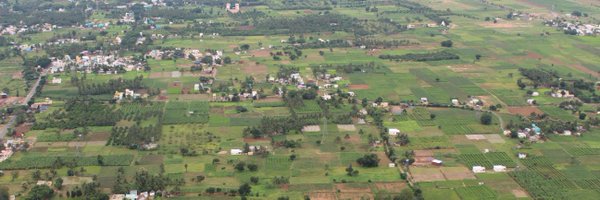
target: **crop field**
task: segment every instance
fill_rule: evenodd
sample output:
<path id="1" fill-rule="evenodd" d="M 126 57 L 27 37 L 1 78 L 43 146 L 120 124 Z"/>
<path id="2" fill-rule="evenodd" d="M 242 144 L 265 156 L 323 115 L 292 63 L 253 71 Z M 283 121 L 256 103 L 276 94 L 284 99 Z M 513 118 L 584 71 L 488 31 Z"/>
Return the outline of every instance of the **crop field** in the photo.
<path id="1" fill-rule="evenodd" d="M 597 199 L 600 194 L 600 91 L 600 49 L 600 4 L 592 0 L 478 0 L 306 1 L 260 0 L 236 2 L 207 0 L 155 1 L 150 2 L 114 0 L 95 3 L 70 1 L 2 1 L 0 5 L 0 134 L 7 159 L 0 162 L 0 200 L 6 193 L 18 199 L 117 199 L 120 193 L 158 191 L 154 199 L 381 199 L 442 199 L 459 200 L 482 199 Z M 486 166 L 486 173 L 473 173 L 472 166 Z M 495 165 L 507 166 L 506 172 L 493 171 Z M 51 181 L 51 186 L 39 185 L 40 181 Z"/>

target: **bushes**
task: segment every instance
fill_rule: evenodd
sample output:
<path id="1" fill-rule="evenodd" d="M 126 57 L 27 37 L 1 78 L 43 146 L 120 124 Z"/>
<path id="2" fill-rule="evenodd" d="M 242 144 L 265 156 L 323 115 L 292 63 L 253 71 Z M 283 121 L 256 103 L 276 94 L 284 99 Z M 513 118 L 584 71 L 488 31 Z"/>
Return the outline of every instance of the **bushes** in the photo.
<path id="1" fill-rule="evenodd" d="M 26 156 L 18 160 L 14 160 L 10 159 L 1 163 L 0 164 L 0 169 L 4 170 L 27 169 L 32 169 L 49 168 L 54 167 L 59 168 L 63 166 L 95 166 L 99 165 L 98 158 L 97 156 L 88 156 L 84 157 L 76 156 L 59 156 L 55 157 L 45 156 Z M 104 155 L 102 161 L 102 166 L 129 166 L 133 159 L 133 155 Z"/>
<path id="2" fill-rule="evenodd" d="M 380 159 L 378 157 L 376 154 L 369 154 L 357 159 L 357 163 L 361 165 L 363 167 L 377 167 Z"/>
<path id="3" fill-rule="evenodd" d="M 450 40 L 445 40 L 447 41 L 442 41 L 441 44 L 442 47 L 447 47 L 449 48 L 453 46 L 453 42 Z"/>
<path id="4" fill-rule="evenodd" d="M 490 125 L 492 122 L 492 115 L 486 112 L 484 113 L 483 113 L 480 119 L 481 124 L 486 125 Z"/>

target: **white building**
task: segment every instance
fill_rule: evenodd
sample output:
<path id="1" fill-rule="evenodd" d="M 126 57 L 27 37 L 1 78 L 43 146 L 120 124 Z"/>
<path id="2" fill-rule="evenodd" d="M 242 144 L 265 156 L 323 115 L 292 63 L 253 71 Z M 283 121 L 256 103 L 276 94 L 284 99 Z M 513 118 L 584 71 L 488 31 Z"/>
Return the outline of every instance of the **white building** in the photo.
<path id="1" fill-rule="evenodd" d="M 473 172 L 476 173 L 484 173 L 486 172 L 486 168 L 481 166 L 473 166 L 472 169 Z"/>
<path id="2" fill-rule="evenodd" d="M 398 135 L 400 132 L 400 130 L 395 128 L 390 128 L 388 131 L 389 135 L 394 136 Z"/>
<path id="3" fill-rule="evenodd" d="M 230 151 L 230 155 L 240 155 L 244 152 L 240 149 L 231 149 Z"/>
<path id="4" fill-rule="evenodd" d="M 493 168 L 494 172 L 506 172 L 506 168 L 508 167 L 501 165 L 494 165 Z"/>

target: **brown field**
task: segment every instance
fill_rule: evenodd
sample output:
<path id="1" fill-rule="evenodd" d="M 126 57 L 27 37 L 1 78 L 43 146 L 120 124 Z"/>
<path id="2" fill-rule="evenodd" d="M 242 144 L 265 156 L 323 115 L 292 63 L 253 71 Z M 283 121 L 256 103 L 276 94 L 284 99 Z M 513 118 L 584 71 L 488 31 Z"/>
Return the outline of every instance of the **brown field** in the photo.
<path id="1" fill-rule="evenodd" d="M 24 100 L 26 98 L 22 97 L 7 97 L 9 98 L 0 99 L 0 106 L 8 105 L 18 103 Z"/>
<path id="2" fill-rule="evenodd" d="M 268 73 L 268 69 L 266 65 L 260 64 L 256 64 L 256 62 L 252 62 L 248 61 L 250 62 L 244 62 L 241 67 L 242 71 L 247 75 L 252 75 L 256 77 L 264 77 Z"/>
<path id="3" fill-rule="evenodd" d="M 524 116 L 528 116 L 533 112 L 535 112 L 537 114 L 543 114 L 543 111 L 542 111 L 536 107 L 532 106 L 523 106 L 521 107 L 507 107 L 508 111 L 513 114 L 518 114 Z"/>
<path id="4" fill-rule="evenodd" d="M 444 176 L 441 171 L 437 168 L 417 167 L 412 167 L 411 170 L 410 174 L 415 182 L 423 182 L 440 181 L 444 181 L 446 180 Z"/>
<path id="5" fill-rule="evenodd" d="M 479 25 L 486 28 L 515 28 L 530 27 L 531 25 L 526 23 L 522 23 L 508 22 L 499 21 L 498 23 L 488 22 L 480 23 Z"/>
<path id="6" fill-rule="evenodd" d="M 333 200 L 337 199 L 335 192 L 324 190 L 326 191 L 314 191 L 309 193 L 309 196 L 311 200 Z"/>
<path id="7" fill-rule="evenodd" d="M 86 136 L 86 140 L 89 141 L 105 141 L 110 137 L 110 133 L 108 132 L 99 132 L 97 133 L 93 133 Z"/>
<path id="8" fill-rule="evenodd" d="M 375 183 L 375 188 L 376 186 L 377 190 L 384 190 L 390 192 L 401 192 L 405 187 L 406 189 L 406 183 L 404 182 L 378 182 L 380 183 Z"/>
<path id="9" fill-rule="evenodd" d="M 369 85 L 365 84 L 350 84 L 349 87 L 349 89 L 356 90 L 358 90 L 369 89 Z"/>
<path id="10" fill-rule="evenodd" d="M 208 100 L 212 98 L 212 96 L 208 94 L 182 94 L 177 97 L 181 100 Z"/>
<path id="11" fill-rule="evenodd" d="M 476 178 L 474 175 L 468 168 L 464 167 L 441 167 L 440 170 L 448 180 L 459 180 L 470 179 L 474 179 Z"/>
<path id="12" fill-rule="evenodd" d="M 17 72 L 12 74 L 12 79 L 22 79 L 23 77 L 23 76 L 22 72 Z"/>
<path id="13" fill-rule="evenodd" d="M 340 191 L 338 200 L 339 199 L 350 199 L 354 200 L 369 199 L 373 199 L 374 197 L 369 187 L 359 187 L 353 186 L 346 184 L 337 184 L 336 183 L 335 188 Z"/>
<path id="14" fill-rule="evenodd" d="M 261 49 L 263 50 L 254 50 L 250 51 L 250 54 L 254 57 L 270 57 L 270 50 L 266 49 Z"/>
<path id="15" fill-rule="evenodd" d="M 345 131 L 349 132 L 356 131 L 356 127 L 352 124 L 347 125 L 339 124 L 338 123 L 337 127 L 339 131 Z"/>
<path id="16" fill-rule="evenodd" d="M 527 192 L 524 191 L 520 189 L 514 189 L 516 190 L 512 190 L 512 193 L 516 196 L 514 197 L 521 198 L 527 198 L 528 196 Z"/>

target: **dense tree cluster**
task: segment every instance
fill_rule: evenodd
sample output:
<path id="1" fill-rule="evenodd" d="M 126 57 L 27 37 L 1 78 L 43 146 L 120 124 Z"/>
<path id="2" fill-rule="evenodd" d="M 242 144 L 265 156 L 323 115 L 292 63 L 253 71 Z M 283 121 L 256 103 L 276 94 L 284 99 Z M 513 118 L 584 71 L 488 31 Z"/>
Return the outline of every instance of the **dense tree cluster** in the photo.
<path id="1" fill-rule="evenodd" d="M 550 86 L 557 86 L 558 84 L 558 72 L 551 70 L 535 68 L 519 68 L 519 72 L 525 77 L 526 77 L 533 82 L 534 87 L 543 86 L 549 87 Z"/>
<path id="2" fill-rule="evenodd" d="M 364 167 L 377 167 L 379 163 L 380 160 L 376 154 L 368 154 L 356 160 L 357 163 Z"/>
<path id="3" fill-rule="evenodd" d="M 412 53 L 401 55 L 388 55 L 384 54 L 379 56 L 380 59 L 386 59 L 400 61 L 420 61 L 418 62 L 427 61 L 433 61 L 448 60 L 461 59 L 458 55 L 451 53 L 447 51 L 437 51 L 439 52 L 423 53 Z"/>
<path id="4" fill-rule="evenodd" d="M 35 123 L 32 128 L 35 129 L 40 130 L 53 127 L 64 129 L 70 129 L 89 126 L 114 126 L 121 118 L 119 113 L 115 111 L 108 105 L 98 100 L 85 97 L 76 97 L 71 99 L 67 99 L 62 109 L 56 110 L 50 113 L 43 121 Z"/>
<path id="5" fill-rule="evenodd" d="M 71 82 L 77 86 L 79 95 L 95 95 L 108 94 L 112 94 L 116 91 L 120 91 L 122 92 L 126 89 L 134 90 L 145 89 L 145 87 L 142 82 L 143 76 L 138 76 L 133 79 L 129 80 L 120 78 L 116 79 L 112 79 L 104 83 L 95 83 L 87 84 L 85 78 L 80 79 L 76 78 Z"/>
<path id="6" fill-rule="evenodd" d="M 363 46 L 367 48 L 393 48 L 403 46 L 417 45 L 420 43 L 408 40 L 386 40 L 370 38 L 358 38 L 354 40 L 354 45 L 359 47 Z"/>

